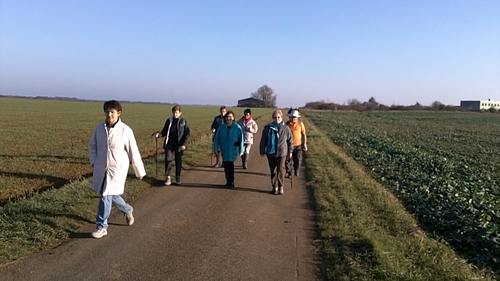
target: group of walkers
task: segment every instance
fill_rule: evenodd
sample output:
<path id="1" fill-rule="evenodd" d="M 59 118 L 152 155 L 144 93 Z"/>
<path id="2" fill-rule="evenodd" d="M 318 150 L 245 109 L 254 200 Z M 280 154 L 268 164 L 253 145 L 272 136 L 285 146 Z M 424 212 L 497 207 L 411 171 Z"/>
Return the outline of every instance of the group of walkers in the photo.
<path id="1" fill-rule="evenodd" d="M 95 238 L 100 238 L 107 235 L 108 220 L 113 203 L 124 214 L 128 225 L 132 225 L 134 221 L 132 206 L 125 202 L 122 196 L 130 162 L 137 178 L 142 179 L 146 174 L 136 141 L 132 129 L 121 121 L 120 117 L 122 112 L 121 104 L 115 100 L 104 102 L 105 121 L 100 123 L 95 127 L 94 132 L 89 144 L 89 159 L 93 169 L 93 188 L 100 196 L 96 221 L 96 230 L 91 234 Z M 299 120 L 300 115 L 298 110 L 290 108 L 288 112 L 289 119 L 285 124 L 281 110 L 274 111 L 272 115 L 273 121 L 265 126 L 262 132 L 259 148 L 260 156 L 266 155 L 271 174 L 272 194 L 283 194 L 285 172 L 288 177 L 298 176 L 302 150 L 307 150 L 307 141 L 305 127 Z M 243 117 L 235 122 L 235 113 L 222 106 L 219 115 L 214 118 L 211 128 L 213 135 L 213 149 L 216 160 L 215 167 L 224 167 L 226 182 L 225 187 L 234 188 L 234 162 L 241 156 L 243 170 L 247 169 L 248 165 L 250 150 L 253 144 L 253 135 L 258 132 L 258 126 L 252 117 L 251 109 L 245 109 Z M 190 135 L 190 130 L 186 120 L 181 118 L 182 110 L 181 105 L 175 105 L 172 109 L 172 116 L 167 119 L 162 130 L 153 134 L 157 138 L 164 138 L 163 147 L 165 151 L 165 185 L 181 184 L 182 156 L 187 147 Z M 175 181 L 172 181 L 171 174 L 172 165 L 175 160 Z"/>

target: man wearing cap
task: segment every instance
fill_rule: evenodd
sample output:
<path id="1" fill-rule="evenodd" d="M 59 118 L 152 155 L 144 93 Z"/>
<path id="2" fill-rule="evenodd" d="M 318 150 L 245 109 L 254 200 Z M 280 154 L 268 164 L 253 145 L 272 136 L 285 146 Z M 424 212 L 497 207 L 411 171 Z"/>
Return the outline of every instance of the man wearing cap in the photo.
<path id="1" fill-rule="evenodd" d="M 251 114 L 251 110 L 252 109 L 248 108 L 244 110 L 244 116 L 236 122 L 239 124 L 243 131 L 244 135 L 244 149 L 242 157 L 241 155 L 243 169 L 247 169 L 250 150 L 253 143 L 253 134 L 257 133 L 258 129 L 258 125 L 252 118 Z"/>
<path id="2" fill-rule="evenodd" d="M 304 125 L 299 119 L 300 115 L 298 110 L 294 110 L 291 115 L 291 119 L 285 123 L 290 127 L 293 135 L 294 144 L 293 142 L 294 147 L 292 155 L 292 159 L 287 159 L 287 163 L 286 167 L 287 171 L 287 176 L 289 179 L 292 175 L 292 167 L 294 172 L 295 176 L 299 176 L 299 170 L 300 164 L 302 160 L 302 150 L 307 151 L 307 141 L 306 130 Z M 293 167 L 291 166 L 293 161 Z"/>

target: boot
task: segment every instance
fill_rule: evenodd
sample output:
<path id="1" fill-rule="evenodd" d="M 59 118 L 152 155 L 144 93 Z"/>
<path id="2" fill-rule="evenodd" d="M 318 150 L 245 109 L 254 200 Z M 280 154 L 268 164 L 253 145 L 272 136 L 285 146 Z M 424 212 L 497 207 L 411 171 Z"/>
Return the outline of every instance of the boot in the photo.
<path id="1" fill-rule="evenodd" d="M 166 180 L 164 184 L 167 186 L 171 185 L 171 179 L 169 175 L 168 177 L 167 175 Z"/>
<path id="2" fill-rule="evenodd" d="M 277 188 L 273 186 L 272 191 L 269 193 L 273 194 L 277 194 Z"/>

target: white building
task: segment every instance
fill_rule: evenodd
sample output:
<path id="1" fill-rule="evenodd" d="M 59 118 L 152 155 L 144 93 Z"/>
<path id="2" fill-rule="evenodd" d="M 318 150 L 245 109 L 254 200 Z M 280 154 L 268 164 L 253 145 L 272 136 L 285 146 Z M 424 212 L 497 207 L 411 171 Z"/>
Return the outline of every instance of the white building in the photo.
<path id="1" fill-rule="evenodd" d="M 462 100 L 460 104 L 460 107 L 473 109 L 476 110 L 487 110 L 491 108 L 496 108 L 494 109 L 500 110 L 500 101 L 494 101 L 489 99 L 487 100 Z"/>

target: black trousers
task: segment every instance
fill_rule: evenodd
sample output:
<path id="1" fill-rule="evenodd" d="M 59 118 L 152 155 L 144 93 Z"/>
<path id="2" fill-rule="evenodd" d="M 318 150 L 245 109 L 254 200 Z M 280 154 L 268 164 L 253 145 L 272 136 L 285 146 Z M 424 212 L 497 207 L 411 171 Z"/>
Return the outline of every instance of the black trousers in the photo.
<path id="1" fill-rule="evenodd" d="M 300 164 L 302 160 L 302 146 L 294 146 L 293 152 L 292 155 L 292 159 L 291 159 L 288 157 L 287 156 L 286 171 L 288 173 L 290 173 L 298 171 Z"/>
<path id="2" fill-rule="evenodd" d="M 234 183 L 234 162 L 228 162 L 224 161 L 223 163 L 226 180 L 229 183 Z"/>
<path id="3" fill-rule="evenodd" d="M 276 157 L 268 155 L 267 156 L 268 162 L 270 170 L 271 176 L 271 181 L 273 189 L 279 187 L 283 187 L 284 185 L 284 178 L 285 168 L 286 156 L 280 157 Z"/>
<path id="4" fill-rule="evenodd" d="M 180 147 L 171 146 L 167 146 L 165 150 L 165 176 L 170 176 L 171 169 L 172 167 L 172 163 L 175 157 L 175 174 L 176 178 L 181 176 L 182 162 L 183 150 L 180 149 Z"/>

